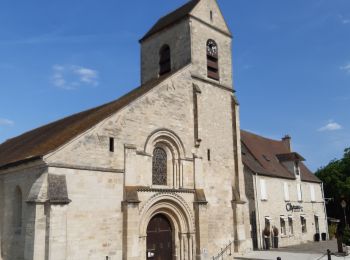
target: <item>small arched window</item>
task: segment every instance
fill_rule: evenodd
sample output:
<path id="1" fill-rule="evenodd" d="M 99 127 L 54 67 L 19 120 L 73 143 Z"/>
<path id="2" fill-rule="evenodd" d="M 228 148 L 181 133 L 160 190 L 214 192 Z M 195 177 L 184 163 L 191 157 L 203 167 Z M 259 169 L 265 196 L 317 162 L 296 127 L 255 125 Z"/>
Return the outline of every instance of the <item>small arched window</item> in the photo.
<path id="1" fill-rule="evenodd" d="M 164 149 L 160 148 L 161 147 L 156 147 L 153 152 L 152 171 L 152 181 L 153 185 L 167 185 L 167 155 Z"/>
<path id="2" fill-rule="evenodd" d="M 13 215 L 14 222 L 14 226 L 16 229 L 20 229 L 22 226 L 22 193 L 21 189 L 17 186 L 15 190 L 14 203 L 14 217 Z"/>
<path id="3" fill-rule="evenodd" d="M 163 45 L 161 49 L 160 48 L 159 56 L 160 60 L 159 61 L 159 74 L 160 76 L 165 74 L 171 71 L 171 54 L 170 47 L 167 45 Z"/>
<path id="4" fill-rule="evenodd" d="M 219 80 L 219 74 L 218 55 L 218 47 L 215 41 L 211 39 L 210 38 L 207 42 L 207 76 L 212 79 Z"/>

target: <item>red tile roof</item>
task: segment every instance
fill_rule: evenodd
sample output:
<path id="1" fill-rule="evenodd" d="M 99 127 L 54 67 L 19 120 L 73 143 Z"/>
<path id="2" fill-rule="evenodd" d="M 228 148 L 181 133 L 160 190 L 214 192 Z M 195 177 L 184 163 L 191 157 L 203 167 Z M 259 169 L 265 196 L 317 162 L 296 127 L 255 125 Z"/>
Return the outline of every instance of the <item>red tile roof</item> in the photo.
<path id="1" fill-rule="evenodd" d="M 286 155 L 296 155 L 289 158 L 293 158 L 297 155 L 298 158 L 302 157 L 296 153 L 292 153 L 282 140 L 274 140 L 263 137 L 243 130 L 241 130 L 242 148 L 242 158 L 244 165 L 254 172 L 262 175 L 281 178 L 292 179 L 296 179 L 295 175 L 286 168 L 280 161 L 277 156 Z M 301 173 L 301 180 L 303 181 L 320 183 L 321 182 L 304 164 L 300 162 L 299 164 Z M 283 156 L 284 159 L 289 156 Z"/>

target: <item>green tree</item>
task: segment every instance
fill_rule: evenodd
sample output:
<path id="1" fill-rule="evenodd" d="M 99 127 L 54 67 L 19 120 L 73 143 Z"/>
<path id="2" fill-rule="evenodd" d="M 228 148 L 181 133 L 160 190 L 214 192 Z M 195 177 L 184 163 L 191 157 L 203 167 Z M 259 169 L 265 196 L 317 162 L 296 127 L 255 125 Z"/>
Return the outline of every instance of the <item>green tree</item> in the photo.
<path id="1" fill-rule="evenodd" d="M 334 217 L 342 219 L 344 214 L 340 206 L 340 201 L 344 199 L 349 206 L 350 198 L 350 148 L 344 149 L 344 155 L 342 159 L 332 161 L 326 166 L 321 168 L 316 172 L 316 176 L 322 181 L 324 185 L 324 189 L 325 197 L 334 199 L 327 206 L 327 210 L 328 216 Z M 350 220 L 348 217 L 348 221 Z"/>
<path id="2" fill-rule="evenodd" d="M 350 198 L 350 148 L 345 149 L 343 158 L 339 160 L 335 160 L 331 161 L 328 165 L 320 169 L 316 172 L 316 176 L 322 180 L 324 184 L 324 188 L 326 197 L 337 199 L 344 198 Z"/>

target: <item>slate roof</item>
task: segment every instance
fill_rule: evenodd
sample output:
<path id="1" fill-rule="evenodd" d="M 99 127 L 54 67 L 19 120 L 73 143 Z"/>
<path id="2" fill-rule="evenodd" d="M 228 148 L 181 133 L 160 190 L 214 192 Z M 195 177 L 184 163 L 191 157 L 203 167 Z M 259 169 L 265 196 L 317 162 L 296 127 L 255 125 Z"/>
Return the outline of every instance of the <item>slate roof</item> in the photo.
<path id="1" fill-rule="evenodd" d="M 154 34 L 171 25 L 181 20 L 187 16 L 194 8 L 200 1 L 201 0 L 192 0 L 187 3 L 174 11 L 160 18 L 150 30 L 144 35 L 140 41 L 142 41 Z"/>
<path id="2" fill-rule="evenodd" d="M 55 150 L 100 122 L 121 109 L 156 86 L 165 79 L 176 73 L 176 71 L 172 72 L 172 73 L 164 75 L 137 88 L 116 100 L 111 102 L 73 115 L 51 123 L 40 127 L 25 133 L 19 136 L 8 140 L 1 144 L 0 145 L 0 168 L 5 168 L 11 165 L 23 162 L 41 158 L 45 155 Z"/>
<path id="3" fill-rule="evenodd" d="M 278 158 L 278 156 L 288 154 L 301 156 L 296 153 L 291 153 L 286 145 L 280 140 L 274 140 L 263 137 L 243 130 L 241 130 L 242 152 L 242 158 L 244 165 L 254 172 L 258 174 L 266 176 L 290 179 L 295 179 L 295 175 L 289 171 L 283 165 Z M 301 180 L 303 181 L 320 183 L 321 181 L 301 162 L 299 163 L 301 174 Z"/>

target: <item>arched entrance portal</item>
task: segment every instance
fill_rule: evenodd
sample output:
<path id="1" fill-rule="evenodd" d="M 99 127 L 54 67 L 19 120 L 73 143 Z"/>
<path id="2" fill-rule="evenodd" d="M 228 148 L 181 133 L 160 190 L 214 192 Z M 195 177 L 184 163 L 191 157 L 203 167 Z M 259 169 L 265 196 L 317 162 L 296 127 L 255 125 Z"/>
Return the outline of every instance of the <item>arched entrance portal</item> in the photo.
<path id="1" fill-rule="evenodd" d="M 168 219 L 162 214 L 158 214 L 152 218 L 148 225 L 147 230 L 147 259 L 158 260 L 168 260 L 172 259 L 172 242 L 173 234 L 172 227 Z"/>

